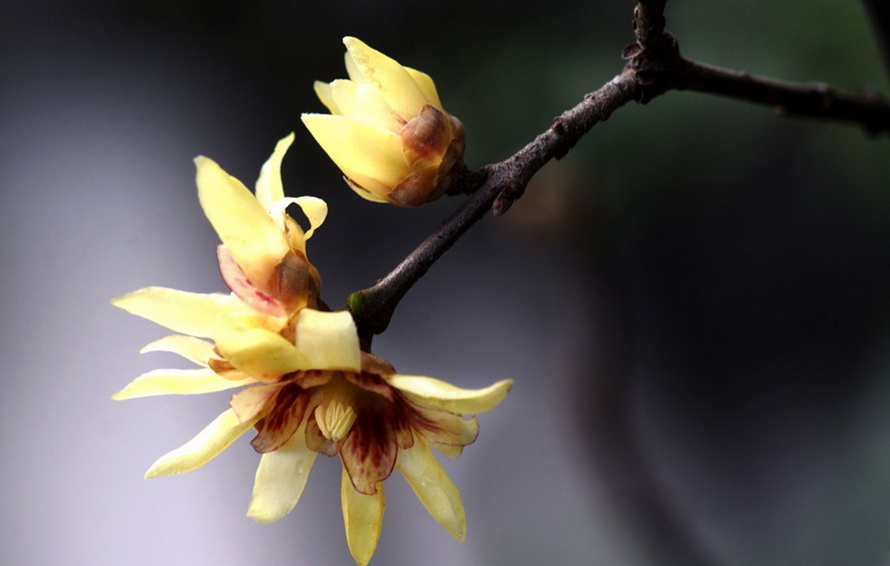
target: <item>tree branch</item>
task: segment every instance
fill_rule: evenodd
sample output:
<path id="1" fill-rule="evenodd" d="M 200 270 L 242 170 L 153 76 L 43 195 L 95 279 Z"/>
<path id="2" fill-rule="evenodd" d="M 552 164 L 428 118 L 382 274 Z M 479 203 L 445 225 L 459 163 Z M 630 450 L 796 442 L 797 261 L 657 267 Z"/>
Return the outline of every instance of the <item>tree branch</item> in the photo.
<path id="1" fill-rule="evenodd" d="M 866 89 L 857 95 L 843 94 L 824 84 L 799 84 L 756 77 L 743 72 L 722 69 L 690 61 L 684 61 L 686 66 L 680 78 L 680 88 L 728 96 L 771 106 L 779 113 L 802 117 L 827 119 L 859 123 L 871 134 L 890 131 L 890 105 L 887 100 L 875 91 Z"/>
<path id="2" fill-rule="evenodd" d="M 804 84 L 773 80 L 737 71 L 723 69 L 684 59 L 680 54 L 678 43 L 665 29 L 664 9 L 666 0 L 640 0 L 634 10 L 634 31 L 636 42 L 625 48 L 623 55 L 628 61 L 622 72 L 599 89 L 586 95 L 580 103 L 556 118 L 551 126 L 514 155 L 499 163 L 487 166 L 478 173 L 466 171 L 456 176 L 456 188 L 451 193 L 472 193 L 463 204 L 389 274 L 372 287 L 352 294 L 347 300 L 347 306 L 354 316 L 364 348 L 369 349 L 373 336 L 385 330 L 400 299 L 458 239 L 490 209 L 496 216 L 505 213 L 514 201 L 521 197 L 531 177 L 552 159 L 560 159 L 599 122 L 606 120 L 615 110 L 633 100 L 644 104 L 671 90 L 689 90 L 731 97 L 739 100 L 771 106 L 780 113 L 800 117 L 835 120 L 859 124 L 872 134 L 890 132 L 890 102 L 876 92 L 866 91 L 858 95 L 843 94 L 823 84 Z"/>
<path id="3" fill-rule="evenodd" d="M 432 264 L 490 209 L 497 215 L 503 214 L 522 193 L 532 176 L 551 159 L 563 157 L 596 123 L 606 120 L 614 110 L 633 100 L 636 83 L 633 71 L 625 71 L 596 91 L 589 94 L 576 106 L 554 119 L 552 126 L 511 157 L 497 164 L 486 166 L 480 175 L 475 177 L 478 187 L 465 187 L 465 192 L 473 192 L 464 203 L 390 273 L 371 288 L 351 294 L 346 303 L 355 317 L 363 343 L 369 346 L 372 336 L 383 332 L 388 325 L 395 307 L 411 286 L 424 275 Z"/>

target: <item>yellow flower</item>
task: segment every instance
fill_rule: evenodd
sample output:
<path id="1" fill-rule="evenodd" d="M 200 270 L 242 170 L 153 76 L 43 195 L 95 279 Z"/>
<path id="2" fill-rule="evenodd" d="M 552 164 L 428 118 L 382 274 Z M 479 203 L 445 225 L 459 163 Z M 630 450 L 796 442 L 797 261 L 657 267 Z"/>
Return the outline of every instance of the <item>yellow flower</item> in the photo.
<path id="1" fill-rule="evenodd" d="M 327 205 L 320 199 L 313 197 L 284 198 L 279 165 L 294 138 L 291 134 L 278 142 L 273 153 L 263 167 L 257 181 L 255 196 L 239 181 L 225 172 L 213 161 L 205 157 L 196 157 L 198 196 L 204 212 L 223 242 L 216 250 L 220 271 L 232 294 L 200 294 L 162 287 L 143 288 L 112 301 L 114 305 L 189 336 L 168 336 L 146 346 L 143 351 L 169 351 L 178 353 L 204 367 L 196 370 L 156 370 L 140 376 L 114 397 L 128 398 L 152 395 L 157 387 L 177 387 L 175 392 L 185 394 L 227 389 L 254 382 L 275 379 L 281 375 L 264 366 L 264 371 L 246 371 L 251 367 L 234 368 L 229 361 L 221 359 L 213 344 L 199 338 L 212 338 L 238 327 L 253 336 L 260 332 L 292 337 L 297 314 L 303 307 L 319 307 L 320 276 L 306 258 L 306 242 L 323 222 L 327 213 Z M 284 211 L 289 204 L 298 204 L 309 220 L 310 229 L 306 232 Z"/>
<path id="2" fill-rule="evenodd" d="M 293 138 L 292 134 L 280 142 L 260 174 L 255 195 L 208 158 L 197 158 L 199 197 L 205 212 L 223 242 L 218 252 L 221 273 L 233 294 L 202 294 L 157 287 L 144 288 L 114 300 L 112 304 L 178 332 L 149 344 L 141 350 L 173 352 L 199 365 L 197 369 L 158 369 L 141 375 L 112 397 L 122 399 L 168 394 L 198 394 L 244 387 L 231 398 L 229 407 L 191 440 L 158 459 L 145 474 L 147 478 L 191 471 L 214 458 L 251 427 L 258 431 L 251 444 L 261 455 L 247 515 L 261 522 L 275 521 L 292 510 L 300 497 L 317 453 L 339 457 L 342 463 L 341 500 L 348 546 L 357 563 L 366 565 L 376 548 L 384 510 L 383 481 L 398 468 L 432 516 L 460 541 L 465 537 L 466 521 L 459 492 L 432 454 L 431 447 L 454 457 L 479 434 L 475 414 L 494 408 L 508 392 L 513 382 L 505 379 L 480 390 L 462 389 L 430 377 L 398 375 L 388 362 L 360 350 L 357 329 L 350 313 L 318 311 L 320 278 L 305 256 L 305 242 L 326 217 L 326 204 L 311 197 L 284 199 L 280 177 L 280 162 Z M 311 223 L 306 233 L 283 211 L 290 202 L 300 205 Z"/>
<path id="3" fill-rule="evenodd" d="M 459 491 L 432 455 L 431 446 L 450 456 L 458 456 L 464 446 L 474 441 L 478 433 L 477 420 L 470 415 L 491 409 L 505 397 L 513 381 L 503 380 L 483 389 L 466 390 L 432 378 L 396 374 L 389 362 L 360 351 L 356 328 L 349 312 L 324 312 L 306 308 L 298 313 L 293 342 L 265 329 L 239 327 L 237 322 L 216 333 L 216 349 L 223 358 L 213 358 L 214 345 L 189 336 L 169 337 L 151 345 L 146 349 L 171 351 L 204 365 L 207 354 L 224 373 L 213 378 L 206 373 L 196 380 L 181 370 L 166 370 L 163 379 L 153 379 L 150 387 L 145 387 L 146 376 L 138 377 L 139 387 L 128 386 L 116 398 L 174 393 L 196 393 L 217 391 L 228 385 L 254 384 L 233 395 L 229 408 L 189 442 L 158 459 L 145 474 L 147 478 L 190 471 L 212 459 L 252 426 L 258 431 L 250 444 L 262 454 L 247 515 L 261 522 L 275 521 L 290 512 L 298 503 L 317 453 L 339 457 L 342 463 L 341 502 L 348 546 L 357 564 L 367 564 L 376 548 L 384 511 L 383 481 L 396 469 L 400 471 L 430 514 L 458 540 L 465 538 L 466 522 Z M 164 305 L 144 305 L 135 309 L 125 298 L 119 306 L 156 321 L 155 309 L 166 310 Z M 267 379 L 277 372 L 278 379 Z"/>
<path id="4" fill-rule="evenodd" d="M 444 111 L 431 78 L 422 72 L 406 67 L 355 38 L 347 37 L 343 40 L 347 48 L 346 63 L 349 80 L 336 80 L 330 83 L 315 82 L 315 92 L 332 115 L 303 114 L 302 120 L 318 142 L 344 174 L 349 186 L 366 199 L 377 202 L 387 202 L 408 207 L 418 206 L 442 196 L 451 182 L 454 169 L 461 166 L 465 143 L 463 127 L 459 120 Z"/>

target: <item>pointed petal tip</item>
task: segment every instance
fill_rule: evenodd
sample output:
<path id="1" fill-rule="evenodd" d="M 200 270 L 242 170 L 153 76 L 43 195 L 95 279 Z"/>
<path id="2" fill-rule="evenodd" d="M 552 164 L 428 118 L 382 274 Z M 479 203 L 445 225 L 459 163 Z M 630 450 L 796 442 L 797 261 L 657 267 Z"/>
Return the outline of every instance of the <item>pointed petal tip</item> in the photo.
<path id="1" fill-rule="evenodd" d="M 156 462 L 144 473 L 144 479 L 151 479 L 163 476 L 170 475 L 174 472 L 169 472 L 165 473 L 159 469 L 158 462 Z"/>
<path id="2" fill-rule="evenodd" d="M 300 117 L 304 125 L 311 131 L 312 127 L 320 121 L 324 120 L 326 116 L 331 116 L 330 114 L 314 113 L 309 112 L 305 113 L 302 113 Z"/>
<path id="3" fill-rule="evenodd" d="M 506 379 L 496 382 L 490 386 L 478 389 L 465 389 L 438 379 L 422 376 L 413 376 L 397 374 L 386 378 L 390 385 L 401 391 L 417 402 L 439 408 L 456 414 L 473 415 L 491 410 L 503 401 L 515 382 L 511 379 Z"/>
<path id="4" fill-rule="evenodd" d="M 403 475 L 420 501 L 434 519 L 448 531 L 460 543 L 465 540 L 467 529 L 466 516 L 459 490 L 432 454 L 429 444 L 421 437 L 417 437 L 414 447 L 400 451 L 397 467 Z"/>
<path id="5" fill-rule="evenodd" d="M 267 524 L 275 522 L 281 518 L 281 517 L 267 515 L 262 512 L 257 511 L 249 509 L 247 513 L 247 517 L 251 519 L 260 524 Z"/>

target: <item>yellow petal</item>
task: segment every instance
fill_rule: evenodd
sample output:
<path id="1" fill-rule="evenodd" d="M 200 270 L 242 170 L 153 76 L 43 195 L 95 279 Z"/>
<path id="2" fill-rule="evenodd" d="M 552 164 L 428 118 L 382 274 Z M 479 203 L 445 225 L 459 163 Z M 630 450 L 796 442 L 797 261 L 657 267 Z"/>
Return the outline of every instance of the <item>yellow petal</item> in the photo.
<path id="1" fill-rule="evenodd" d="M 445 114 L 445 111 L 441 104 L 434 82 L 430 76 L 422 72 L 405 66 L 405 70 L 406 70 L 424 94 L 429 103 L 435 106 Z"/>
<path id="2" fill-rule="evenodd" d="M 235 440 L 254 425 L 256 420 L 241 422 L 230 408 L 220 415 L 192 439 L 180 447 L 166 454 L 157 460 L 145 474 L 146 479 L 191 471 L 206 463 L 227 448 Z"/>
<path id="3" fill-rule="evenodd" d="M 376 87 L 387 103 L 403 121 L 407 121 L 419 114 L 423 107 L 428 101 L 424 93 L 405 68 L 395 60 L 372 48 L 354 37 L 346 37 L 342 40 L 346 46 L 350 56 L 364 81 Z"/>
<path id="4" fill-rule="evenodd" d="M 348 547 L 357 564 L 361 566 L 368 564 L 376 548 L 380 533 L 385 506 L 385 496 L 382 482 L 377 487 L 377 493 L 373 495 L 365 495 L 356 491 L 353 486 L 348 474 L 344 467 L 341 478 L 341 504 Z"/>
<path id="5" fill-rule="evenodd" d="M 502 401 L 513 385 L 513 380 L 509 379 L 499 381 L 490 386 L 480 389 L 464 389 L 434 378 L 419 376 L 395 375 L 385 378 L 389 385 L 401 391 L 409 398 L 417 402 L 439 408 L 456 414 L 476 414 L 490 410 Z"/>
<path id="6" fill-rule="evenodd" d="M 212 370 L 207 368 L 182 370 L 178 369 L 160 369 L 150 371 L 139 376 L 120 391 L 112 396 L 112 399 L 119 400 L 170 394 L 202 394 L 230 389 L 254 383 L 254 379 L 235 380 L 223 378 Z"/>
<path id="7" fill-rule="evenodd" d="M 455 446 L 440 444 L 435 442 L 431 442 L 431 446 L 435 448 L 444 455 L 449 458 L 455 458 L 459 457 L 462 453 L 464 447 L 459 445 L 453 445 Z"/>
<path id="8" fill-rule="evenodd" d="M 405 125 L 406 121 L 400 119 L 388 105 L 374 86 L 366 83 L 359 83 L 349 80 L 336 80 L 329 84 L 330 93 L 339 111 L 338 114 L 355 119 L 376 128 L 397 132 Z"/>
<path id="9" fill-rule="evenodd" d="M 168 335 L 152 342 L 143 347 L 139 353 L 160 352 L 168 352 L 177 354 L 201 366 L 207 367 L 209 359 L 215 356 L 213 343 L 191 336 L 179 335 Z"/>
<path id="10" fill-rule="evenodd" d="M 281 229 L 250 191 L 239 181 L 225 172 L 211 159 L 199 156 L 195 160 L 197 171 L 196 179 L 200 203 L 207 217 L 222 241 L 233 255 L 250 281 L 258 287 L 264 288 L 274 268 L 289 250 L 289 246 Z"/>
<path id="11" fill-rule="evenodd" d="M 278 334 L 263 328 L 252 328 L 241 330 L 224 324 L 216 336 L 217 349 L 237 369 L 261 381 L 272 381 L 283 375 L 297 370 L 311 368 L 306 359 L 293 344 Z"/>
<path id="12" fill-rule="evenodd" d="M 355 82 L 361 82 L 366 83 L 368 82 L 354 60 L 348 49 L 344 56 L 344 61 L 349 79 Z"/>
<path id="13" fill-rule="evenodd" d="M 324 106 L 333 114 L 342 114 L 334 101 L 333 97 L 331 94 L 330 85 L 321 81 L 315 81 L 313 85 L 314 90 L 317 96 Z"/>
<path id="14" fill-rule="evenodd" d="M 272 154 L 262 167 L 259 177 L 256 183 L 256 198 L 260 205 L 268 212 L 274 203 L 284 198 L 284 193 L 281 176 L 281 164 L 284 156 L 294 139 L 294 132 L 278 141 Z"/>
<path id="15" fill-rule="evenodd" d="M 210 338 L 214 333 L 217 323 L 217 316 L 223 313 L 244 313 L 249 311 L 241 301 L 232 295 L 191 293 L 163 287 L 146 287 L 112 300 L 112 304 L 129 312 L 181 333 Z"/>
<path id="16" fill-rule="evenodd" d="M 401 139 L 398 134 L 376 128 L 355 120 L 341 116 L 317 114 L 302 114 L 302 120 L 316 140 L 345 175 L 369 191 L 386 193 L 401 182 L 409 172 L 408 165 L 404 153 Z"/>
<path id="17" fill-rule="evenodd" d="M 458 489 L 435 459 L 426 440 L 419 435 L 415 435 L 415 443 L 412 448 L 400 450 L 396 467 L 404 476 L 421 502 L 431 515 L 459 541 L 465 540 L 467 526 L 464 509 Z"/>
<path id="18" fill-rule="evenodd" d="M 308 240 L 314 233 L 315 229 L 322 225 L 328 213 L 328 207 L 325 201 L 319 198 L 310 196 L 303 196 L 294 198 L 283 198 L 276 202 L 270 209 L 270 214 L 277 218 L 283 218 L 286 208 L 292 204 L 297 204 L 301 209 L 303 213 L 309 221 L 310 227 L 302 236 L 302 240 Z M 283 221 L 280 226 L 284 227 Z"/>
<path id="19" fill-rule="evenodd" d="M 363 187 L 358 185 L 347 177 L 343 177 L 348 186 L 357 194 L 361 197 L 369 201 L 377 203 L 389 203 L 388 199 L 378 196 L 373 192 Z M 386 194 L 389 192 L 389 188 L 381 185 L 377 190 L 382 194 Z"/>
<path id="20" fill-rule="evenodd" d="M 246 388 L 236 393 L 230 400 L 229 405 L 241 421 L 255 420 L 261 416 L 267 415 L 269 411 L 269 403 L 281 389 L 282 385 L 279 383 L 261 384 Z"/>
<path id="21" fill-rule="evenodd" d="M 300 312 L 296 328 L 296 346 L 307 360 L 307 368 L 361 371 L 361 355 L 356 327 L 349 311 L 325 312 L 307 308 Z"/>
<path id="22" fill-rule="evenodd" d="M 289 441 L 277 450 L 263 455 L 256 473 L 252 497 L 247 515 L 257 521 L 263 523 L 276 521 L 286 515 L 296 506 L 304 489 L 316 457 L 317 453 L 307 448 L 305 438 L 305 421 Z"/>
<path id="23" fill-rule="evenodd" d="M 424 435 L 426 439 L 438 445 L 452 445 L 463 446 L 473 443 L 477 438 L 479 431 L 478 421 L 474 415 L 466 417 L 436 408 L 432 408 L 421 404 L 414 404 L 415 408 L 420 418 L 416 426 L 419 432 Z"/>

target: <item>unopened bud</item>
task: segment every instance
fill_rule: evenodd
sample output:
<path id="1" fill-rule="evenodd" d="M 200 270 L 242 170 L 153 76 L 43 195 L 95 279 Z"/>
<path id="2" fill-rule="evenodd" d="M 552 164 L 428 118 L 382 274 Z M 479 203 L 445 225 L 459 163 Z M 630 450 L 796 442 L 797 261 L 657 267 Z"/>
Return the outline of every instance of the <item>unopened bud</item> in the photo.
<path id="1" fill-rule="evenodd" d="M 415 207 L 436 199 L 443 195 L 451 184 L 454 170 L 462 165 L 465 143 L 464 129 L 460 121 L 447 113 L 442 106 L 432 80 L 428 75 L 402 65 L 354 38 L 348 37 L 343 40 L 347 47 L 346 66 L 350 78 L 329 83 L 316 82 L 315 89 L 321 101 L 330 111 L 332 115 L 304 114 L 301 119 L 318 142 L 344 174 L 348 185 L 361 196 L 374 202 L 386 202 L 407 207 Z"/>

